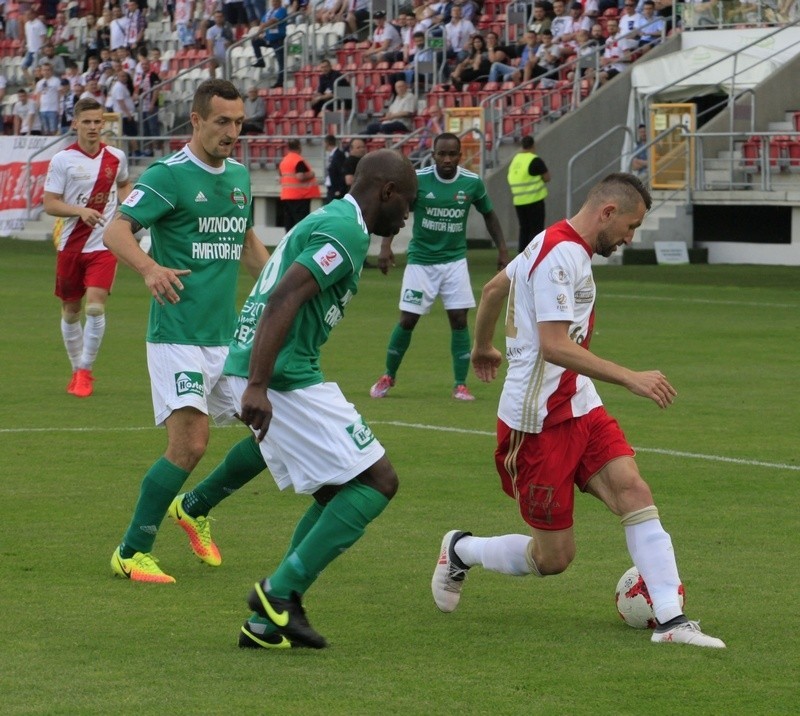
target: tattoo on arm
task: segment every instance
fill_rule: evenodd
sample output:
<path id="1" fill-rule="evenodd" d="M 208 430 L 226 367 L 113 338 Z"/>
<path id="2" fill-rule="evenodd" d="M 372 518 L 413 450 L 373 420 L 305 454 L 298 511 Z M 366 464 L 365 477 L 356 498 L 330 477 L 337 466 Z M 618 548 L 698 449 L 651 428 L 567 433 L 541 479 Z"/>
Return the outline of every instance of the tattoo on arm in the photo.
<path id="1" fill-rule="evenodd" d="M 144 227 L 137 221 L 131 217 L 122 213 L 118 210 L 115 215 L 114 220 L 120 220 L 125 221 L 130 224 L 131 232 L 134 234 Z"/>

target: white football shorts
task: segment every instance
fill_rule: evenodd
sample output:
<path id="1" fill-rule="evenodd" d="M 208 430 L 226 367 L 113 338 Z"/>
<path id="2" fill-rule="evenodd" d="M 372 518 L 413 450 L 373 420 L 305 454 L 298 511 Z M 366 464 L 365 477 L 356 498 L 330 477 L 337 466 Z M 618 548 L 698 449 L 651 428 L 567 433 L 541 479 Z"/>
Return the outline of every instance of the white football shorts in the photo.
<path id="1" fill-rule="evenodd" d="M 375 437 L 352 403 L 347 401 L 336 383 L 327 382 L 291 391 L 268 390 L 267 394 L 274 411 L 266 437 L 260 444 L 261 453 L 278 487 L 282 490 L 290 486 L 299 494 L 312 494 L 325 485 L 339 485 L 347 483 L 377 462 L 385 453 L 385 449 Z M 237 376 L 223 376 L 220 383 L 226 385 L 220 393 L 234 397 L 234 401 L 224 413 L 229 416 L 238 411 L 247 380 Z"/>
<path id="2" fill-rule="evenodd" d="M 191 407 L 211 416 L 218 425 L 227 422 L 228 406 L 233 402 L 233 396 L 224 392 L 230 389 L 228 385 L 219 382 L 228 352 L 228 346 L 200 346 L 147 342 L 147 363 L 151 381 L 152 398 L 156 425 L 162 425 L 172 412 L 180 408 Z"/>
<path id="3" fill-rule="evenodd" d="M 405 267 L 399 305 L 401 311 L 421 315 L 428 314 L 436 297 L 441 296 L 445 310 L 465 309 L 474 308 L 476 304 L 471 285 L 466 258 L 454 262 L 430 265 L 410 264 Z"/>

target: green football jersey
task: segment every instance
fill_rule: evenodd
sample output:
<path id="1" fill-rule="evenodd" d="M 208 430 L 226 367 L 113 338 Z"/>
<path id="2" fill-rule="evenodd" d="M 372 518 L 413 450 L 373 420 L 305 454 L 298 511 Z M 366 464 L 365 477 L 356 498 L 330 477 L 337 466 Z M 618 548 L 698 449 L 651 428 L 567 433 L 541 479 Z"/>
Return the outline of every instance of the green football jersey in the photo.
<path id="1" fill-rule="evenodd" d="M 152 256 L 160 265 L 174 269 L 191 269 L 191 274 L 179 277 L 184 286 L 177 304 L 151 302 L 147 334 L 148 342 L 214 346 L 228 345 L 234 328 L 236 317 L 235 303 L 239 266 L 246 231 L 252 226 L 252 202 L 249 173 L 243 165 L 232 159 L 227 159 L 219 170 L 201 163 L 185 148 L 150 165 L 137 182 L 132 192 L 120 206 L 120 211 L 151 230 Z"/>
<path id="2" fill-rule="evenodd" d="M 240 314 L 224 370 L 226 374 L 247 377 L 254 337 L 259 319 L 272 291 L 291 265 L 296 262 L 307 268 L 319 285 L 321 291 L 300 308 L 277 358 L 270 388 L 282 391 L 304 388 L 324 381 L 319 362 L 320 350 L 335 325 L 342 319 L 345 308 L 357 291 L 360 275 L 370 242 L 370 237 L 359 208 L 355 201 L 348 195 L 316 210 L 293 228 L 276 248 L 247 299 Z"/>
<path id="3" fill-rule="evenodd" d="M 428 265 L 453 262 L 466 257 L 466 237 L 467 219 L 470 208 L 473 204 L 483 215 L 492 211 L 493 207 L 483 181 L 477 174 L 460 167 L 452 180 L 442 180 L 437 174 L 434 166 L 417 170 L 418 188 L 414 209 L 414 221 L 412 239 L 408 248 L 407 263 Z"/>

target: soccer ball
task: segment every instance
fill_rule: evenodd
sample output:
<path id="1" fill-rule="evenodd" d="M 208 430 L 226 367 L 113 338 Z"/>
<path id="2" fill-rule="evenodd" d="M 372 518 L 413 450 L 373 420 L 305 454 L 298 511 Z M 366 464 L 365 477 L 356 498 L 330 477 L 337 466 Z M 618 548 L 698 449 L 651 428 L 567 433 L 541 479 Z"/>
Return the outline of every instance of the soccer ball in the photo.
<path id="1" fill-rule="evenodd" d="M 656 628 L 656 621 L 652 606 L 652 602 L 646 584 L 636 568 L 632 567 L 621 576 L 616 588 L 616 604 L 618 612 L 623 621 L 630 626 L 637 629 Z M 685 593 L 682 583 L 678 589 L 681 607 L 683 608 Z"/>

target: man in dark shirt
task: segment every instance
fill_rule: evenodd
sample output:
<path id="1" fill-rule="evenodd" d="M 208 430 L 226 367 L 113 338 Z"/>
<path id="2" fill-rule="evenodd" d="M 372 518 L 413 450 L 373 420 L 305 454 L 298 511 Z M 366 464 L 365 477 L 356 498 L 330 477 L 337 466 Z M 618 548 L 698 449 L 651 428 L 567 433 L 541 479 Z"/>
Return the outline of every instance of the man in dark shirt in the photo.
<path id="1" fill-rule="evenodd" d="M 341 77 L 341 72 L 333 69 L 329 60 L 323 60 L 319 66 L 320 73 L 318 85 L 316 93 L 312 96 L 311 107 L 317 116 L 326 103 L 333 98 L 334 90 L 334 84 L 339 77 Z M 351 104 L 349 100 L 344 100 L 345 109 L 349 109 Z M 339 85 L 350 86 L 345 79 Z"/>

